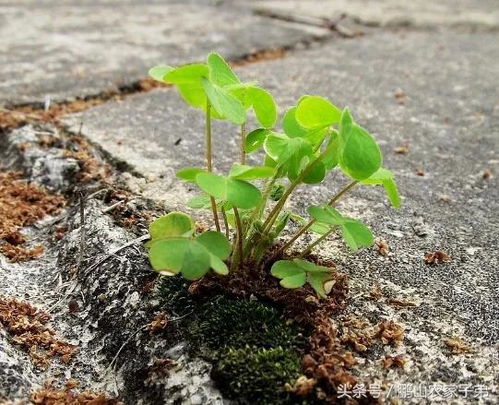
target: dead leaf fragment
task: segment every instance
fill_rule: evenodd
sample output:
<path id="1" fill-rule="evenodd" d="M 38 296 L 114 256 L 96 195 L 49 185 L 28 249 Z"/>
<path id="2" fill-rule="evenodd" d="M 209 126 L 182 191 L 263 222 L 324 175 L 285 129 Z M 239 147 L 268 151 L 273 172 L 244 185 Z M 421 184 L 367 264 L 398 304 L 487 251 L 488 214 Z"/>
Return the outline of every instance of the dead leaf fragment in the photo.
<path id="1" fill-rule="evenodd" d="M 435 250 L 437 251 L 430 252 L 425 254 L 424 261 L 428 264 L 432 264 L 447 263 L 451 260 L 448 254 L 445 252 L 441 250 Z"/>
<path id="2" fill-rule="evenodd" d="M 468 353 L 472 352 L 472 351 L 471 347 L 465 344 L 461 339 L 457 338 L 448 338 L 444 340 L 444 342 L 450 349 L 453 354 L 459 354 Z"/>
<path id="3" fill-rule="evenodd" d="M 388 355 L 383 358 L 382 361 L 383 366 L 385 369 L 394 368 L 404 368 L 405 365 L 407 361 L 405 356 L 402 354 L 398 354 L 400 355 L 392 356 Z"/>
<path id="4" fill-rule="evenodd" d="M 375 245 L 377 250 L 379 254 L 386 257 L 389 254 L 390 250 L 388 243 L 383 239 L 379 238 L 378 240 L 377 238 Z"/>

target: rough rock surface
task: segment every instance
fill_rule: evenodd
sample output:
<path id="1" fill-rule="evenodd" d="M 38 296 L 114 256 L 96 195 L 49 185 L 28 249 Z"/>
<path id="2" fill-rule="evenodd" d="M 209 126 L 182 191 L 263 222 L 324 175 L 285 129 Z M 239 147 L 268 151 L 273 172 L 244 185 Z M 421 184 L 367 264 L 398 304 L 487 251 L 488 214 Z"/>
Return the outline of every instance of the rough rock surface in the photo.
<path id="1" fill-rule="evenodd" d="M 148 327 L 158 309 L 154 294 L 145 294 L 144 289 L 152 274 L 140 239 L 116 223 L 111 215 L 102 213 L 106 206 L 99 199 L 91 198 L 85 201 L 84 245 L 78 204 L 73 205 L 58 217 L 42 220 L 35 227 L 25 230 L 31 240 L 46 246 L 45 254 L 35 261 L 24 263 L 9 263 L 4 257 L 0 257 L 0 295 L 22 299 L 51 313 L 53 319 L 50 324 L 60 338 L 77 346 L 77 354 L 68 366 L 54 360 L 46 370 L 36 369 L 27 354 L 11 343 L 3 327 L 0 331 L 0 398 L 25 399 L 35 389 L 40 387 L 53 376 L 63 376 L 61 380 L 76 379 L 83 389 L 99 390 L 118 397 L 126 403 L 177 403 L 175 399 L 192 397 L 181 403 L 222 403 L 221 396 L 213 386 L 209 377 L 210 366 L 201 360 L 191 359 L 184 352 L 182 344 L 175 347 L 175 342 L 152 334 Z M 8 155 L 2 155 L 2 162 L 26 162 L 36 155 L 40 164 L 50 164 L 53 153 L 42 155 L 45 150 L 36 145 L 37 133 L 50 131 L 55 137 L 55 129 L 47 126 L 43 130 L 26 126 L 21 130 L 12 132 L 6 140 Z M 153 374 L 154 361 L 167 358 L 177 361 L 176 367 L 160 375 Z M 54 171 L 45 184 L 53 188 L 60 186 L 60 179 L 64 177 L 64 165 L 60 165 L 61 172 Z M 66 230 L 62 239 L 54 241 L 54 225 L 64 226 Z M 144 210 L 149 208 L 147 202 L 137 199 L 129 202 L 135 209 Z M 34 142 L 21 153 L 16 145 L 19 139 Z M 83 253 L 80 269 L 78 265 L 82 245 Z M 14 160 L 14 150 L 20 155 Z M 192 398 L 200 398 L 198 402 L 193 402 Z M 8 169 L 20 169 L 14 165 Z"/>

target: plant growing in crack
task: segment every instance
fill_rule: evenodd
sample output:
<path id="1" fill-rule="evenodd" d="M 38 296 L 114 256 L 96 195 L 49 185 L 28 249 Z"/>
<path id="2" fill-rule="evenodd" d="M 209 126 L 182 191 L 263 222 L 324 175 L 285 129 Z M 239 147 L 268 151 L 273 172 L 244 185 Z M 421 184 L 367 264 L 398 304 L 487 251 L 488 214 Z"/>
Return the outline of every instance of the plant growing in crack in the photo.
<path id="1" fill-rule="evenodd" d="M 354 250 L 373 245 L 373 234 L 361 221 L 340 214 L 334 206 L 351 189 L 359 185 L 383 185 L 392 206 L 399 207 L 400 201 L 393 173 L 383 167 L 381 150 L 372 136 L 354 121 L 348 108 L 340 109 L 323 97 L 305 95 L 283 114 L 280 132 L 275 129 L 278 116 L 276 104 L 270 93 L 256 84 L 242 82 L 220 55 L 211 52 L 206 63 L 187 64 L 178 67 L 158 66 L 151 69 L 149 74 L 156 80 L 176 86 L 180 94 L 189 105 L 204 111 L 206 123 L 205 130 L 205 168 L 189 167 L 176 172 L 179 178 L 197 185 L 203 193 L 190 200 L 188 204 L 193 209 L 211 209 L 216 231 L 209 231 L 196 235 L 194 221 L 184 213 L 174 212 L 158 219 L 150 225 L 149 257 L 154 270 L 170 275 L 180 273 L 189 280 L 200 279 L 211 269 L 218 274 L 226 275 L 230 271 L 260 266 L 270 269 L 271 274 L 281 280 L 280 284 L 286 288 L 298 288 L 307 283 L 323 298 L 329 293 L 332 283 L 329 269 L 304 260 L 311 250 L 334 232 L 339 231 L 348 247 Z M 340 190 L 322 205 L 308 207 L 309 220 L 287 210 L 286 203 L 297 188 L 305 184 L 312 185 L 321 183 L 329 172 L 340 170 L 350 180 Z M 212 161 L 212 119 L 227 120 L 239 127 L 239 155 L 227 175 L 214 173 Z M 307 230 L 317 234 L 318 238 L 291 260 L 279 260 Z M 290 221 L 300 224 L 300 229 L 278 246 L 276 242 Z M 248 109 L 253 111 L 260 127 L 248 133 L 246 127 Z M 247 156 L 258 152 L 264 155 L 262 163 L 255 166 L 247 164 Z"/>

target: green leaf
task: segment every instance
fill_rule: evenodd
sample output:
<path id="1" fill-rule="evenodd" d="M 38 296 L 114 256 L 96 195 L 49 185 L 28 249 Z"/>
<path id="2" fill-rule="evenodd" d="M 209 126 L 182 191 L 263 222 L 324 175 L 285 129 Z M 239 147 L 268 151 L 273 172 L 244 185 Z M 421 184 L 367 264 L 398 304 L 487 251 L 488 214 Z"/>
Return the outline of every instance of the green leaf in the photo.
<path id="1" fill-rule="evenodd" d="M 165 74 L 163 78 L 164 82 L 174 84 L 196 83 L 200 82 L 202 78 L 208 78 L 209 74 L 208 66 L 203 63 L 193 63 L 180 66 L 171 70 Z"/>
<path id="2" fill-rule="evenodd" d="M 219 199 L 223 200 L 227 200 L 227 180 L 225 177 L 212 173 L 204 172 L 206 173 L 199 173 L 196 177 L 196 183 L 203 191 L 212 196 Z"/>
<path id="3" fill-rule="evenodd" d="M 207 249 L 201 244 L 190 240 L 185 251 L 181 271 L 183 277 L 189 280 L 197 280 L 204 276 L 209 270 L 211 266 L 211 256 Z"/>
<path id="4" fill-rule="evenodd" d="M 173 237 L 171 238 L 154 240 L 149 245 L 149 260 L 154 270 L 166 275 L 176 274 L 181 270 L 184 257 L 184 255 L 190 242 L 189 239 L 178 237 Z"/>
<path id="5" fill-rule="evenodd" d="M 310 216 L 311 216 L 318 221 L 324 223 L 335 226 L 343 224 L 345 222 L 345 218 L 335 209 L 329 206 L 310 206 L 307 210 Z"/>
<path id="6" fill-rule="evenodd" d="M 396 183 L 395 183 L 393 174 L 389 169 L 380 168 L 372 175 L 368 178 L 360 182 L 361 184 L 372 185 L 376 185 L 381 184 L 384 188 L 389 199 L 391 203 L 395 208 L 399 207 L 401 202 Z"/>
<path id="7" fill-rule="evenodd" d="M 350 220 L 345 222 L 342 226 L 342 234 L 344 239 L 346 243 L 353 251 L 357 251 L 361 247 L 367 247 L 371 246 L 374 242 L 374 238 L 370 230 L 365 225 L 358 221 Z"/>
<path id="8" fill-rule="evenodd" d="M 210 102 L 214 109 L 220 116 L 225 117 L 232 122 L 239 125 L 243 124 L 246 120 L 246 112 L 244 107 L 241 102 L 231 95 L 224 89 L 216 85 L 205 79 L 202 79 L 203 87 Z"/>
<path id="9" fill-rule="evenodd" d="M 271 94 L 267 91 L 261 88 L 257 87 L 249 87 L 247 90 L 247 98 L 251 103 L 255 112 L 256 117 L 259 122 L 263 127 L 268 128 L 272 127 L 275 125 L 277 118 L 277 107 L 274 99 Z"/>
<path id="10" fill-rule="evenodd" d="M 300 259 L 293 259 L 293 261 L 297 266 L 301 268 L 305 271 L 315 273 L 328 273 L 331 271 L 326 267 L 317 265 L 308 261 Z"/>
<path id="11" fill-rule="evenodd" d="M 227 179 L 227 196 L 226 200 L 235 206 L 239 208 L 245 209 L 249 209 L 257 206 L 260 202 L 262 198 L 260 190 L 252 184 L 242 180 L 232 179 Z"/>
<path id="12" fill-rule="evenodd" d="M 158 81 L 163 82 L 164 82 L 164 76 L 172 70 L 175 69 L 171 67 L 164 65 L 160 65 L 152 68 L 148 71 L 149 76 Z"/>
<path id="13" fill-rule="evenodd" d="M 327 296 L 330 292 L 332 287 L 334 284 L 331 274 L 321 273 L 309 273 L 307 276 L 307 280 L 312 287 L 317 293 L 321 298 L 327 298 Z"/>
<path id="14" fill-rule="evenodd" d="M 229 242 L 226 237 L 222 233 L 213 231 L 207 231 L 200 235 L 195 238 L 196 241 L 201 244 L 212 254 L 216 256 L 221 260 L 225 260 L 229 257 L 231 250 L 231 246 Z"/>
<path id="15" fill-rule="evenodd" d="M 184 168 L 178 171 L 177 170 L 176 176 L 179 178 L 189 182 L 195 182 L 196 176 L 196 175 L 200 173 L 205 172 L 205 170 L 201 168 L 191 167 L 187 167 L 189 168 Z"/>
<path id="16" fill-rule="evenodd" d="M 326 147 L 323 155 L 322 160 L 327 170 L 331 170 L 338 165 L 338 156 L 340 149 L 340 140 L 339 135 L 337 131 L 333 131 Z"/>
<path id="17" fill-rule="evenodd" d="M 301 138 L 290 138 L 284 134 L 270 133 L 264 143 L 264 150 L 270 158 L 277 162 L 278 165 L 282 165 L 286 171 L 290 171 L 296 175 L 302 167 L 302 161 L 304 157 L 312 155 L 312 148 L 310 144 Z"/>
<path id="18" fill-rule="evenodd" d="M 303 272 L 294 275 L 283 278 L 280 282 L 280 285 L 285 288 L 292 289 L 299 288 L 303 286 L 305 284 L 306 280 L 306 273 L 302 271 Z"/>
<path id="19" fill-rule="evenodd" d="M 349 133 L 353 124 L 353 119 L 349 110 L 348 107 L 345 107 L 342 112 L 340 122 L 340 137 L 344 139 Z"/>
<path id="20" fill-rule="evenodd" d="M 267 178 L 272 177 L 275 173 L 275 168 L 268 167 L 264 166 L 259 166 L 255 167 L 244 165 L 234 164 L 231 169 L 229 173 L 229 177 L 236 179 L 243 180 L 251 180 Z"/>
<path id="21" fill-rule="evenodd" d="M 282 126 L 285 133 L 287 135 L 290 137 L 302 137 L 307 134 L 307 130 L 298 123 L 296 119 L 296 107 L 291 107 L 293 108 L 288 109 L 284 115 L 282 121 Z"/>
<path id="22" fill-rule="evenodd" d="M 153 221 L 149 226 L 149 231 L 151 239 L 158 239 L 176 236 L 191 236 L 195 230 L 195 226 L 192 219 L 189 215 L 179 212 L 172 212 Z"/>
<path id="23" fill-rule="evenodd" d="M 339 164 L 342 170 L 348 175 L 354 179 L 358 180 L 362 180 L 366 179 L 376 172 L 381 167 L 382 161 L 381 151 L 378 145 L 372 136 L 361 127 L 353 123 L 351 129 L 347 135 L 343 134 L 344 138 L 341 139 L 342 148 L 339 157 Z"/>
<path id="24" fill-rule="evenodd" d="M 265 128 L 258 128 L 248 133 L 245 139 L 245 153 L 249 154 L 259 149 L 263 146 L 264 142 L 267 137 L 271 132 L 271 131 Z"/>
<path id="25" fill-rule="evenodd" d="M 240 83 L 240 80 L 232 70 L 228 64 L 218 53 L 213 52 L 208 55 L 207 62 L 209 69 L 209 77 L 211 82 L 219 86 L 226 86 L 235 84 Z"/>
<path id="26" fill-rule="evenodd" d="M 324 180 L 326 173 L 326 168 L 323 162 L 319 160 L 314 163 L 312 167 L 303 178 L 303 182 L 307 184 L 315 184 L 319 183 L 323 180 Z"/>
<path id="27" fill-rule="evenodd" d="M 300 126 L 310 129 L 320 128 L 332 125 L 340 122 L 341 115 L 341 111 L 328 100 L 322 97 L 316 96 L 304 96 L 299 102 L 296 108 L 296 120 Z"/>
<path id="28" fill-rule="evenodd" d="M 226 264 L 220 259 L 216 256 L 215 255 L 211 255 L 210 260 L 210 265 L 213 270 L 217 273 L 222 275 L 226 275 L 230 272 Z"/>
<path id="29" fill-rule="evenodd" d="M 211 207 L 211 201 L 210 197 L 206 194 L 200 194 L 202 195 L 195 196 L 192 198 L 187 202 L 187 206 L 194 209 L 209 208 Z"/>
<path id="30" fill-rule="evenodd" d="M 214 197 L 228 202 L 239 208 L 247 209 L 255 207 L 260 201 L 262 197 L 259 189 L 246 181 L 228 178 L 211 173 L 201 173 L 196 176 L 196 182 L 201 189 L 208 194 Z"/>
<path id="31" fill-rule="evenodd" d="M 395 208 L 399 208 L 401 204 L 400 196 L 398 192 L 397 186 L 394 180 L 392 179 L 388 179 L 382 182 L 385 189 L 387 195 L 391 203 Z"/>

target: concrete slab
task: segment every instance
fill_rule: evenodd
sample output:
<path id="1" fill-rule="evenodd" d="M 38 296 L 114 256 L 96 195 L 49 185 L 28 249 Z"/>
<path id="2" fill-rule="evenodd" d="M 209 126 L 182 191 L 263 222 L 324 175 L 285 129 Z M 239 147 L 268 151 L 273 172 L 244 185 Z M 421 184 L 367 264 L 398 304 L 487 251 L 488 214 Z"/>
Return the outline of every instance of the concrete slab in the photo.
<path id="1" fill-rule="evenodd" d="M 388 207 L 380 189 L 356 189 L 339 208 L 366 221 L 390 246 L 392 254 L 383 258 L 374 248 L 351 254 L 334 238 L 319 251 L 322 255 L 332 257 L 340 269 L 348 272 L 352 278 L 353 299 L 350 312 L 373 319 L 390 318 L 405 325 L 406 337 L 402 351 L 411 359 L 411 373 L 394 372 L 385 377 L 392 381 L 416 383 L 442 381 L 448 383 L 497 384 L 499 361 L 497 355 L 499 332 L 499 275 L 498 271 L 499 207 L 498 175 L 499 167 L 499 106 L 495 87 L 499 74 L 499 52 L 496 34 L 481 34 L 411 32 L 407 33 L 381 33 L 353 40 L 343 40 L 325 44 L 319 48 L 296 52 L 283 59 L 253 64 L 238 70 L 243 79 L 257 79 L 275 94 L 281 106 L 291 105 L 302 94 L 318 94 L 329 97 L 340 106 L 349 105 L 360 123 L 376 135 L 384 151 L 385 165 L 395 171 L 405 202 L 398 212 Z M 201 114 L 184 106 L 173 90 L 161 90 L 131 97 L 120 103 L 109 103 L 68 118 L 65 122 L 76 131 L 83 121 L 83 133 L 117 160 L 127 163 L 143 176 L 137 190 L 156 198 L 166 200 L 170 207 L 177 208 L 195 191 L 173 179 L 174 168 L 202 164 L 203 126 Z M 323 202 L 346 181 L 334 176 L 319 186 L 302 188 L 292 205 L 302 213 L 306 205 Z M 215 143 L 219 148 L 215 158 L 216 166 L 225 169 L 230 163 L 235 146 L 236 129 L 221 124 L 215 128 Z M 371 300 L 369 290 L 377 284 L 384 291 L 417 303 L 417 307 L 399 309 Z M 474 355 L 452 356 L 442 340 L 455 335 L 460 336 L 473 345 Z M 433 266 L 423 263 L 425 253 L 438 249 L 446 250 L 451 256 L 451 263 Z M 379 359 L 367 353 L 362 374 L 368 378 L 379 374 Z M 394 148 L 408 143 L 408 154 L 395 153 Z M 490 170 L 493 176 L 483 176 L 484 170 Z"/>
<path id="2" fill-rule="evenodd" d="M 436 2 L 431 0 L 402 1 L 394 0 L 379 0 L 374 3 L 364 0 L 326 0 L 319 3 L 312 0 L 276 0 L 254 1 L 248 2 L 244 0 L 240 2 L 246 4 L 253 9 L 266 13 L 275 13 L 282 16 L 294 16 L 301 17 L 305 16 L 318 18 L 335 19 L 342 15 L 346 15 L 365 25 L 376 26 L 394 26 L 433 27 L 437 26 L 458 27 L 486 30 L 497 30 L 499 26 L 499 10 L 494 0 L 488 0 L 479 2 L 471 0 L 445 0 Z"/>
<path id="3" fill-rule="evenodd" d="M 90 2 L 69 1 L 59 2 L 44 1 L 0 2 L 0 53 L 3 57 L 0 72 L 0 105 L 42 102 L 49 96 L 53 102 L 97 94 L 104 90 L 132 83 L 146 76 L 149 67 L 162 63 L 178 64 L 201 59 L 211 50 L 216 50 L 233 59 L 258 50 L 294 45 L 298 42 L 329 34 L 327 30 L 282 22 L 252 15 L 251 11 L 210 2 L 197 3 L 176 1 L 160 2 L 152 0 L 142 1 L 110 1 L 94 0 Z"/>

